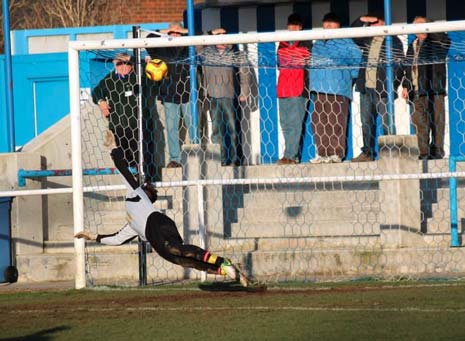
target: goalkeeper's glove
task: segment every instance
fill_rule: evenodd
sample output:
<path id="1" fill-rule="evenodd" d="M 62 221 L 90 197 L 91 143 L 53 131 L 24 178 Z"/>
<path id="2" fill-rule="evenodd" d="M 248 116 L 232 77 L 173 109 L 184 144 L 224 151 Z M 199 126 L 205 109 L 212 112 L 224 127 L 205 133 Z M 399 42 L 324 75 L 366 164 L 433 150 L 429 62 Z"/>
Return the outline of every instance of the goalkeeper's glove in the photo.
<path id="1" fill-rule="evenodd" d="M 89 231 L 83 230 L 85 231 L 81 231 L 75 234 L 74 237 L 79 239 L 84 238 L 85 240 L 94 241 L 96 240 L 97 236 L 98 235 L 94 233 Z"/>
<path id="2" fill-rule="evenodd" d="M 117 147 L 116 144 L 114 134 L 109 130 L 107 130 L 104 135 L 103 140 L 103 145 L 109 149 L 110 151 L 116 148 Z"/>

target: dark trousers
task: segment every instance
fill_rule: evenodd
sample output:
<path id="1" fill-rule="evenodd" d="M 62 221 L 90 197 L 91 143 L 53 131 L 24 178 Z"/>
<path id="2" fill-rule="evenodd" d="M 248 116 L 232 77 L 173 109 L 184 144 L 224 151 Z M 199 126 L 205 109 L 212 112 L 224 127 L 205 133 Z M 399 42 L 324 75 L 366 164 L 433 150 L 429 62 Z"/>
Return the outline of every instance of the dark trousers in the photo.
<path id="1" fill-rule="evenodd" d="M 170 262 L 184 267 L 193 268 L 202 271 L 207 271 L 210 273 L 218 273 L 218 266 L 204 261 L 207 251 L 195 245 L 184 244 L 183 240 L 178 231 L 174 221 L 167 216 L 159 212 L 154 212 L 149 217 L 147 221 L 146 232 L 147 239 L 155 250 L 161 257 Z"/>
<path id="2" fill-rule="evenodd" d="M 428 96 L 415 96 L 413 100 L 413 106 L 412 121 L 418 140 L 419 149 L 420 153 L 420 157 L 424 158 L 428 157 L 435 158 L 440 158 L 444 157 L 444 145 L 445 123 L 445 114 L 444 95 L 435 95 L 433 94 Z"/>
<path id="3" fill-rule="evenodd" d="M 336 155 L 343 159 L 346 153 L 346 139 L 349 103 L 349 99 L 344 96 L 320 93 L 317 93 L 314 100 L 314 109 L 312 113 L 312 126 L 318 155 L 324 157 Z"/>
<path id="4" fill-rule="evenodd" d="M 388 132 L 387 98 L 383 98 L 378 95 L 375 89 L 371 89 L 367 88 L 365 93 L 360 93 L 360 101 L 361 119 L 363 139 L 363 143 L 362 152 L 373 157 L 375 156 L 374 145 L 375 147 L 376 127 L 376 121 L 378 114 L 381 116 L 383 129 L 385 136 Z"/>

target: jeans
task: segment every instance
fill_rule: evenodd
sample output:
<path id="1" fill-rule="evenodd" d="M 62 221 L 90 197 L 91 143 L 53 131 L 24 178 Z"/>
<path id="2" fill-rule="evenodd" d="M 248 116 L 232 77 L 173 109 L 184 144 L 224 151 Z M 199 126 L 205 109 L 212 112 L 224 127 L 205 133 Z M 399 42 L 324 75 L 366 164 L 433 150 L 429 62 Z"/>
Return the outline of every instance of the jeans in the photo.
<path id="1" fill-rule="evenodd" d="M 279 98 L 280 123 L 285 142 L 284 158 L 292 160 L 296 159 L 298 155 L 300 142 L 302 135 L 303 121 L 306 111 L 306 105 L 307 101 L 305 97 L 300 97 Z"/>
<path id="2" fill-rule="evenodd" d="M 363 143 L 362 152 L 373 157 L 375 156 L 374 146 L 375 148 L 376 124 L 376 120 L 378 113 L 381 117 L 383 130 L 385 136 L 388 132 L 388 117 L 387 108 L 388 102 L 387 98 L 379 97 L 375 89 L 367 88 L 365 93 L 360 93 L 360 101 L 361 119 L 363 139 Z"/>
<path id="3" fill-rule="evenodd" d="M 179 163 L 181 162 L 181 142 L 179 136 L 179 124 L 181 117 L 181 113 L 184 120 L 184 123 L 188 131 L 191 140 L 194 135 L 195 131 L 195 127 L 192 126 L 192 116 L 190 103 L 184 103 L 180 104 L 165 102 L 164 105 L 166 126 L 167 132 L 168 146 L 170 161 L 175 161 Z"/>
<path id="4" fill-rule="evenodd" d="M 226 164 L 238 162 L 237 148 L 238 144 L 234 107 L 232 98 L 210 98 L 212 126 L 212 142 L 221 145 L 221 161 Z M 226 138 L 229 136 L 229 145 Z"/>

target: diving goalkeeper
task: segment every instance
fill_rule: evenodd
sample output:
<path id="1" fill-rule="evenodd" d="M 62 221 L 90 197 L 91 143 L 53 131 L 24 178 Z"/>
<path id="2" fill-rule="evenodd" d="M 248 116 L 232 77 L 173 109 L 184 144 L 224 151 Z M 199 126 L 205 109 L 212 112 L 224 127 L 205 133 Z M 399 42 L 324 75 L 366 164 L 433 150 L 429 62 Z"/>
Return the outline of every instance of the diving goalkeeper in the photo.
<path id="1" fill-rule="evenodd" d="M 130 171 L 121 148 L 117 147 L 111 150 L 111 156 L 115 164 L 125 181 L 128 191 L 125 199 L 128 223 L 116 233 L 107 235 L 97 234 L 87 231 L 78 232 L 74 238 L 83 238 L 87 240 L 94 240 L 105 245 L 121 245 L 130 241 L 138 236 L 144 241 L 148 241 L 159 255 L 168 261 L 181 266 L 195 269 L 213 274 L 217 274 L 227 276 L 234 280 L 238 280 L 245 288 L 249 285 L 248 280 L 230 260 L 211 253 L 197 246 L 184 244 L 182 239 L 173 220 L 153 207 L 153 203 L 157 200 L 157 191 L 151 183 L 140 185 Z"/>

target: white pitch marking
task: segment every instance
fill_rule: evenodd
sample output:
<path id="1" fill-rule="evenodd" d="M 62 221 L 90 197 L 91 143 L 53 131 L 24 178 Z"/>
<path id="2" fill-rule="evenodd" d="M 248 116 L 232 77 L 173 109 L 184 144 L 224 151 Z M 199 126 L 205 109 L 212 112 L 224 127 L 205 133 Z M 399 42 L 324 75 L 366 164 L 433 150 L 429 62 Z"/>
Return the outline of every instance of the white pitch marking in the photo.
<path id="1" fill-rule="evenodd" d="M 461 313 L 465 312 L 465 308 L 456 309 L 446 308 L 442 309 L 410 307 L 398 308 L 364 308 L 330 307 L 301 307 L 295 306 L 283 307 L 261 306 L 227 307 L 213 307 L 207 306 L 205 307 L 128 307 L 96 308 L 76 307 L 72 309 L 48 309 L 26 310 L 12 310 L 8 313 L 56 313 L 62 311 L 80 311 L 87 312 L 128 311 L 132 312 L 143 311 L 152 311 L 167 312 L 171 311 L 178 312 L 207 311 L 303 311 L 326 312 L 393 312 L 397 313 L 402 312 L 437 313 Z"/>

